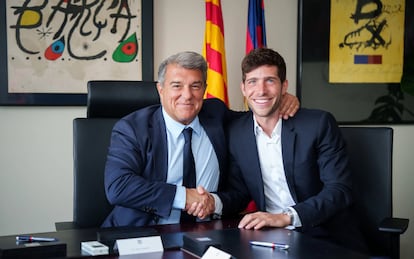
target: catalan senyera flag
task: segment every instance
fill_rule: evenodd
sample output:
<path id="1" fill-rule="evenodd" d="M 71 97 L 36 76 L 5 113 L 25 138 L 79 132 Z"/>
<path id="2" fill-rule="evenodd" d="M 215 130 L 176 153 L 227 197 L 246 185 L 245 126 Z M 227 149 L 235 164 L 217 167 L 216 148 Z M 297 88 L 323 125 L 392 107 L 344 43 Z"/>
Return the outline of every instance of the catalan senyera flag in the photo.
<path id="1" fill-rule="evenodd" d="M 207 83 L 207 88 L 204 98 L 220 98 L 228 107 L 229 105 L 227 90 L 227 81 L 226 60 L 224 38 L 224 30 L 221 6 L 220 0 L 206 0 L 205 4 L 206 10 L 206 16 L 205 35 L 203 49 L 203 55 L 208 64 Z"/>
<path id="2" fill-rule="evenodd" d="M 249 0 L 248 13 L 248 20 L 246 38 L 246 54 L 255 48 L 266 47 L 266 32 L 265 25 L 264 4 L 264 0 Z"/>

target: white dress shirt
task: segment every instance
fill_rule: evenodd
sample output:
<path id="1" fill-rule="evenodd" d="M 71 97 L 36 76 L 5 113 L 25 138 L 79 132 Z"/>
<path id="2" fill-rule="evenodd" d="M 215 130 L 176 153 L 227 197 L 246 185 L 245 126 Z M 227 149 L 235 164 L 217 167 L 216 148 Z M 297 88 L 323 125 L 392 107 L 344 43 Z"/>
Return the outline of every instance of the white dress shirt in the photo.
<path id="1" fill-rule="evenodd" d="M 266 211 L 270 213 L 281 213 L 285 210 L 288 209 L 293 212 L 293 220 L 292 224 L 297 227 L 302 226 L 297 212 L 292 207 L 295 203 L 288 187 L 283 162 L 282 147 L 281 142 L 282 118 L 278 121 L 270 136 L 266 134 L 254 118 L 254 126 L 257 145 L 264 188 L 264 193 L 266 201 Z"/>

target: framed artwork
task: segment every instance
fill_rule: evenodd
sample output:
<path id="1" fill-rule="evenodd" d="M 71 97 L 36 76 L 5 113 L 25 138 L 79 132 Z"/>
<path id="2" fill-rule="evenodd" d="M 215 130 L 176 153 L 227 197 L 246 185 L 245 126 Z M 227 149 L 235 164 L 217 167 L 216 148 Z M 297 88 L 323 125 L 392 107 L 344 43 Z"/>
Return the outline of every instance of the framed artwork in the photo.
<path id="1" fill-rule="evenodd" d="M 110 1 L 100 0 L 89 1 L 63 0 L 14 0 L 0 2 L 0 105 L 18 105 L 69 106 L 86 105 L 87 82 L 91 80 L 138 80 L 153 81 L 153 0 L 114 0 Z"/>
<path id="2" fill-rule="evenodd" d="M 414 1 L 396 0 L 298 0 L 298 43 L 297 94 L 303 107 L 321 109 L 331 112 L 340 124 L 407 124 L 414 123 L 414 17 L 410 14 L 414 12 Z"/>

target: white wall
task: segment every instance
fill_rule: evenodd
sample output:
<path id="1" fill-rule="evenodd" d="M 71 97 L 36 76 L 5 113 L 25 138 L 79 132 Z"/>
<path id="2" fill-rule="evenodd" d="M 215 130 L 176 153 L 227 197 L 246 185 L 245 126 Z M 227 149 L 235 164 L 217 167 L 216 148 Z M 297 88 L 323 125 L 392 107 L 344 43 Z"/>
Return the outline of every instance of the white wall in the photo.
<path id="1" fill-rule="evenodd" d="M 72 120 L 76 117 L 84 117 L 86 112 L 85 107 L 0 107 L 0 236 L 19 233 L 54 231 L 54 222 L 71 220 L 73 207 L 72 150 Z M 156 67 L 167 56 L 182 50 L 192 50 L 201 52 L 204 32 L 204 0 L 154 0 L 154 33 L 155 47 L 154 62 Z M 278 50 L 285 58 L 288 65 L 288 79 L 290 83 L 290 92 L 295 94 L 296 76 L 296 45 L 297 1 L 287 0 L 265 0 L 268 46 Z M 232 108 L 240 110 L 244 107 L 239 91 L 240 73 L 240 62 L 244 54 L 247 13 L 247 0 L 222 0 L 222 8 L 224 19 L 230 104 Z M 414 144 L 414 138 L 410 137 L 413 131 L 413 126 L 395 126 L 394 163 L 394 207 L 396 216 L 414 218 L 414 204 L 411 200 L 412 191 L 414 160 L 411 156 L 411 148 Z M 402 258 L 414 258 L 414 232 L 412 226 L 402 238 Z"/>

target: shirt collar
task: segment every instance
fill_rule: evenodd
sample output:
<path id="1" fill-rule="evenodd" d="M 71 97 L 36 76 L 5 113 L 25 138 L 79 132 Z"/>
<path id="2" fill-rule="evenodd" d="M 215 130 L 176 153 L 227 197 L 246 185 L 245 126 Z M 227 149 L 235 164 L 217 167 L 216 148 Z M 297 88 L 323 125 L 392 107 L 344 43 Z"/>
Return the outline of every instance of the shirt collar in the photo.
<path id="1" fill-rule="evenodd" d="M 283 119 L 279 118 L 278 122 L 277 122 L 275 127 L 272 132 L 271 137 L 272 138 L 276 136 L 280 137 L 281 135 L 281 130 L 282 120 Z M 260 134 L 264 133 L 263 129 L 261 127 L 257 122 L 255 117 L 253 114 L 254 126 L 254 133 L 256 137 Z"/>
<path id="2" fill-rule="evenodd" d="M 178 122 L 169 116 L 167 112 L 166 112 L 164 108 L 162 108 L 162 113 L 165 121 L 166 127 L 166 128 L 172 135 L 174 139 L 178 139 L 178 138 L 184 129 L 190 127 L 193 129 L 193 133 L 197 134 L 199 136 L 201 133 L 201 124 L 200 124 L 198 116 L 188 125 L 184 125 L 184 124 Z"/>

